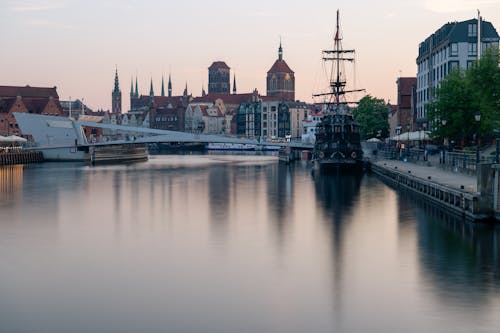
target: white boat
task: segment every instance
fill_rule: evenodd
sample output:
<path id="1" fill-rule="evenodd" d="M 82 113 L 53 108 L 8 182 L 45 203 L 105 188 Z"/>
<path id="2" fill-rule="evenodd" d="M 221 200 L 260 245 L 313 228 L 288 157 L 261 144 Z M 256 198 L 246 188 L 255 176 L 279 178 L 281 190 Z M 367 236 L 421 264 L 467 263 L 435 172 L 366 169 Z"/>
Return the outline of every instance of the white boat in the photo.
<path id="1" fill-rule="evenodd" d="M 229 143 L 208 143 L 207 148 L 208 150 L 212 150 L 233 151 L 251 151 L 256 150 L 256 145 L 250 144 Z"/>

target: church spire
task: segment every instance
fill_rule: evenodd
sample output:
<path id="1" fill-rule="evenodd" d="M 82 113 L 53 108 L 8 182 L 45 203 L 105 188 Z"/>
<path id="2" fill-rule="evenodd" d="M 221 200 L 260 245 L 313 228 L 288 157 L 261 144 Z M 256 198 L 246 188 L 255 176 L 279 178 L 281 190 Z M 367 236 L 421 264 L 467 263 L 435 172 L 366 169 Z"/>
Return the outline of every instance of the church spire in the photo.
<path id="1" fill-rule="evenodd" d="M 233 80 L 233 94 L 237 94 L 236 81 L 235 75 L 234 73 Z"/>
<path id="2" fill-rule="evenodd" d="M 164 97 L 165 95 L 164 82 L 164 78 L 162 74 L 162 81 L 161 92 L 161 96 Z"/>
<path id="3" fill-rule="evenodd" d="M 121 114 L 121 109 L 122 105 L 121 100 L 121 92 L 119 88 L 119 84 L 117 68 L 116 66 L 115 72 L 114 85 L 114 89 L 112 92 L 112 112 L 115 114 Z"/>
<path id="4" fill-rule="evenodd" d="M 119 83 L 117 69 L 116 67 L 115 71 L 114 88 L 113 92 L 115 92 L 115 93 L 120 91 L 119 87 Z"/>
<path id="5" fill-rule="evenodd" d="M 133 98 L 135 96 L 133 82 L 133 77 L 131 77 L 131 84 L 130 93 L 130 97 Z"/>
<path id="6" fill-rule="evenodd" d="M 169 72 L 168 88 L 168 97 L 172 97 L 172 88 L 171 75 Z"/>
<path id="7" fill-rule="evenodd" d="M 283 52 L 281 40 L 281 36 L 280 39 L 280 43 L 278 53 L 278 60 L 281 61 L 283 60 Z"/>
<path id="8" fill-rule="evenodd" d="M 183 96 L 188 96 L 188 92 L 187 81 L 185 87 L 183 94 Z"/>
<path id="9" fill-rule="evenodd" d="M 138 80 L 136 75 L 135 86 L 135 97 L 137 98 L 139 97 L 138 86 Z"/>
<path id="10" fill-rule="evenodd" d="M 149 95 L 151 98 L 154 97 L 153 82 L 151 77 L 150 86 L 150 91 Z"/>

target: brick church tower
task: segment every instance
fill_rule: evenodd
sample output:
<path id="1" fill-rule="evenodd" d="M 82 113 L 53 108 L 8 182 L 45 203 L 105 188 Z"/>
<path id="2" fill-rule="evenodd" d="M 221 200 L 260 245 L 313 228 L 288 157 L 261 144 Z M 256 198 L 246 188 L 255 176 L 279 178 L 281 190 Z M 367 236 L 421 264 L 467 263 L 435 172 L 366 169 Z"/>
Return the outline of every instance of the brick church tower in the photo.
<path id="1" fill-rule="evenodd" d="M 278 58 L 273 65 L 267 74 L 267 96 L 275 97 L 283 100 L 294 101 L 295 99 L 295 80 L 294 73 L 283 59 L 283 51 L 282 46 L 280 41 L 278 53 Z"/>
<path id="2" fill-rule="evenodd" d="M 209 78 L 208 93 L 219 93 L 230 94 L 230 69 L 226 63 L 222 61 L 217 61 L 212 64 L 209 68 Z"/>
<path id="3" fill-rule="evenodd" d="M 122 108 L 121 91 L 119 88 L 119 83 L 117 70 L 116 68 L 115 75 L 114 85 L 114 89 L 112 92 L 112 113 L 115 114 L 121 114 L 122 112 Z"/>

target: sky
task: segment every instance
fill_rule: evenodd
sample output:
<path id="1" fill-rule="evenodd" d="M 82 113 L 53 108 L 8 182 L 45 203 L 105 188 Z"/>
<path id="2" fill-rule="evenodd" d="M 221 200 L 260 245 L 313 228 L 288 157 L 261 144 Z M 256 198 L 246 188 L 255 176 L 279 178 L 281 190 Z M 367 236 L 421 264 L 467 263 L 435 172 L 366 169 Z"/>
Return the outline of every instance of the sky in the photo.
<path id="1" fill-rule="evenodd" d="M 192 0 L 174 1 L 127 0 L 0 0 L 0 85 L 56 86 L 61 100 L 81 99 L 93 109 L 110 109 L 115 70 L 115 65 L 118 69 L 124 111 L 128 110 L 131 78 L 138 76 L 140 94 L 148 94 L 151 77 L 156 95 L 160 94 L 162 76 L 172 75 L 173 95 L 181 95 L 187 82 L 189 93 L 199 97 L 203 85 L 207 91 L 208 68 L 213 61 L 225 61 L 236 76 L 238 93 L 250 92 L 257 88 L 262 95 L 266 90 L 266 74 L 276 59 L 281 37 L 285 60 L 296 74 L 296 98 L 308 102 L 312 101 L 312 94 L 322 91 L 325 83 L 325 72 L 321 59 L 321 51 L 331 47 L 335 29 L 336 9 L 340 10 L 344 48 L 356 49 L 356 67 L 346 69 L 348 79 L 357 88 L 365 88 L 367 94 L 392 102 L 396 101 L 396 79 L 400 76 L 416 76 L 417 45 L 445 23 L 476 18 L 478 8 L 484 19 L 491 22 L 500 31 L 500 0 L 352 0 L 348 1 L 314 0 L 305 1 L 283 0 L 266 1 Z"/>

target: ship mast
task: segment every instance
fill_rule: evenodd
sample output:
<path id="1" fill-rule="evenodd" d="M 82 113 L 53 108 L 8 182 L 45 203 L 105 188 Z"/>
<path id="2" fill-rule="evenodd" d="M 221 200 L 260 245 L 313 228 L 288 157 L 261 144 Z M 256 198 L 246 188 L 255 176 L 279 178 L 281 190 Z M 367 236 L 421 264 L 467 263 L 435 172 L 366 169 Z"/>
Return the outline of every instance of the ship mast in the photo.
<path id="1" fill-rule="evenodd" d="M 355 50 L 344 50 L 341 42 L 342 40 L 340 28 L 339 10 L 337 10 L 336 21 L 336 31 L 334 39 L 334 46 L 333 50 L 323 50 L 323 61 L 333 61 L 332 72 L 330 79 L 330 86 L 331 92 L 313 95 L 313 97 L 328 96 L 332 96 L 335 100 L 329 103 L 334 105 L 355 103 L 357 102 L 349 102 L 344 99 L 344 94 L 355 92 L 364 91 L 364 89 L 350 90 L 345 90 L 346 84 L 346 80 L 343 73 L 344 67 L 343 65 L 345 61 L 354 62 L 354 56 Z M 335 70 L 335 75 L 332 74 Z"/>

